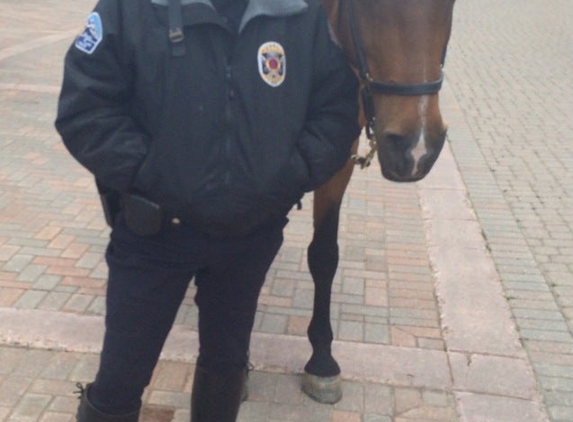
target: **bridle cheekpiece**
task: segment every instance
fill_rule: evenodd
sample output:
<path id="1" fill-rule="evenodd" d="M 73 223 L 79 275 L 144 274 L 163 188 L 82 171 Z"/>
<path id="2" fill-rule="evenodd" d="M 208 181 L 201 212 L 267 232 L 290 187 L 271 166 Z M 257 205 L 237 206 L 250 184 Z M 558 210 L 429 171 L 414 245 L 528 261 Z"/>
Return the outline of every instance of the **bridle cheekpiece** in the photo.
<path id="1" fill-rule="evenodd" d="M 366 128 L 366 133 L 371 150 L 366 156 L 362 157 L 356 154 L 352 156 L 353 161 L 362 168 L 369 166 L 376 152 L 378 142 L 374 131 L 374 127 L 376 119 L 373 98 L 373 94 L 405 96 L 415 96 L 430 95 L 438 93 L 442 87 L 444 76 L 442 71 L 438 80 L 428 82 L 416 83 L 400 83 L 379 81 L 375 80 L 371 77 L 367 61 L 361 43 L 354 10 L 353 0 L 339 0 L 343 3 L 346 3 L 349 22 L 350 33 L 356 56 L 356 63 L 361 86 L 361 97 L 364 115 L 367 121 Z M 443 66 L 445 58 L 445 47 L 442 57 L 442 66 Z M 339 19 L 342 13 L 339 10 Z"/>

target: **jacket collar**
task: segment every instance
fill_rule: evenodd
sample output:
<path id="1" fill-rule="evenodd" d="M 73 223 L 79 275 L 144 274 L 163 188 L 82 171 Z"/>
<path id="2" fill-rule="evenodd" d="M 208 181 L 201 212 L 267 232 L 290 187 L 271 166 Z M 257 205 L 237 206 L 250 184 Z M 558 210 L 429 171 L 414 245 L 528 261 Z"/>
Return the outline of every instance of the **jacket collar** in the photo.
<path id="1" fill-rule="evenodd" d="M 239 30 L 241 31 L 251 20 L 259 16 L 283 17 L 295 15 L 301 13 L 307 9 L 308 7 L 306 0 L 250 0 L 242 19 Z M 205 5 L 211 8 L 214 8 L 210 0 L 181 0 L 181 4 L 184 6 L 189 5 Z M 163 6 L 168 6 L 168 0 L 151 0 L 152 3 Z"/>
<path id="2" fill-rule="evenodd" d="M 250 0 L 241 22 L 239 30 L 240 32 L 244 28 L 249 21 L 259 16 L 284 17 L 294 15 L 301 13 L 307 9 L 308 5 L 305 0 Z"/>

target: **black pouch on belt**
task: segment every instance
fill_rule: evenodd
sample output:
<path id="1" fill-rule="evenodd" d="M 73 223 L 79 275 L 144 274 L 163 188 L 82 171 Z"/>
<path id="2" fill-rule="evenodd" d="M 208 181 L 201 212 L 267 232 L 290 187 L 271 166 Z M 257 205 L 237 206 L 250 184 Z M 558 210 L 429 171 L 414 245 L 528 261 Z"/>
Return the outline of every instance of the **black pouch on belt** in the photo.
<path id="1" fill-rule="evenodd" d="M 108 188 L 103 185 L 96 179 L 96 185 L 99 193 L 102 206 L 106 222 L 109 226 L 113 228 L 115 224 L 117 216 L 121 210 L 121 196 L 118 192 Z"/>
<path id="2" fill-rule="evenodd" d="M 135 194 L 123 194 L 122 200 L 124 219 L 129 229 L 135 234 L 142 236 L 150 236 L 158 233 L 162 229 L 164 218 L 164 214 L 161 206 L 147 199 Z"/>

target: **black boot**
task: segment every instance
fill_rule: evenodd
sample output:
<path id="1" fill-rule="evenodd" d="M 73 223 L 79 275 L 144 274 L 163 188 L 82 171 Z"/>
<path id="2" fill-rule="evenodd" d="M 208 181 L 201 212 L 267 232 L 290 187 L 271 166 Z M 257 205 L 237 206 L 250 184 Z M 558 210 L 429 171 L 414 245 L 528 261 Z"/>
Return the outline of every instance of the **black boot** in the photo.
<path id="1" fill-rule="evenodd" d="M 80 384 L 78 385 L 80 396 L 80 404 L 77 411 L 76 420 L 78 422 L 138 422 L 139 416 L 139 410 L 123 415 L 111 415 L 103 413 L 96 409 L 89 401 L 88 396 L 91 384 L 87 384 L 85 388 Z"/>
<path id="2" fill-rule="evenodd" d="M 191 422 L 235 422 L 237 417 L 240 405 L 243 397 L 247 374 L 246 370 L 231 374 L 225 374 L 213 372 L 209 372 L 197 365 L 195 371 L 191 403 Z"/>
<path id="3" fill-rule="evenodd" d="M 248 381 L 250 372 L 253 370 L 253 365 L 249 362 L 248 362 L 245 374 L 246 374 L 242 392 L 241 401 L 242 402 L 247 401 L 249 397 Z"/>

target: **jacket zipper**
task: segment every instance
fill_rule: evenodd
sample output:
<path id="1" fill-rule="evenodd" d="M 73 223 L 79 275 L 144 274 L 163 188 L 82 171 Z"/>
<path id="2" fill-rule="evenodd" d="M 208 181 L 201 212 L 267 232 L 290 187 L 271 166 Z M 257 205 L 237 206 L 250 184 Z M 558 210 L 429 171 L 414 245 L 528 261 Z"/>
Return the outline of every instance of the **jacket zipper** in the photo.
<path id="1" fill-rule="evenodd" d="M 233 107 L 234 91 L 232 85 L 232 68 L 227 58 L 226 60 L 225 67 L 225 76 L 227 88 L 225 107 L 225 114 L 226 132 L 224 146 L 224 159 L 226 167 L 224 175 L 224 183 L 226 187 L 229 187 L 231 183 L 231 163 L 232 159 L 231 154 L 231 148 L 233 140 L 233 122 L 234 118 L 233 111 Z"/>

